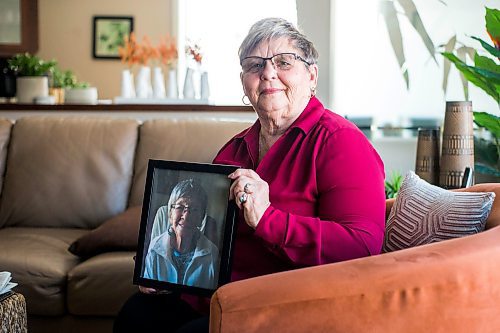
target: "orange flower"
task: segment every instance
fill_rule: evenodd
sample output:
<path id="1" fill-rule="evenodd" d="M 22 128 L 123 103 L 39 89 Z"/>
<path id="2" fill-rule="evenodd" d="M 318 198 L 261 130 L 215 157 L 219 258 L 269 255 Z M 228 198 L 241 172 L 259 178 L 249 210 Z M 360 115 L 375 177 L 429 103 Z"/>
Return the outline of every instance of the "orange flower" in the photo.
<path id="1" fill-rule="evenodd" d="M 175 40 L 174 38 L 168 35 L 163 38 L 160 39 L 160 43 L 156 49 L 159 54 L 159 58 L 160 58 L 162 63 L 167 66 L 171 66 L 177 58 L 178 56 L 178 52 Z"/>
<path id="2" fill-rule="evenodd" d="M 186 48 L 186 53 L 187 55 L 192 57 L 197 63 L 201 65 L 202 59 L 203 57 L 201 53 L 201 47 L 197 44 L 196 43 L 191 45 L 190 41 L 188 41 Z"/>
<path id="3" fill-rule="evenodd" d="M 136 63 L 137 63 L 138 43 L 137 45 L 136 38 L 134 32 L 131 32 L 130 36 L 126 35 L 124 38 L 124 45 L 123 47 L 119 47 L 118 51 L 122 62 L 127 64 L 130 67 Z"/>

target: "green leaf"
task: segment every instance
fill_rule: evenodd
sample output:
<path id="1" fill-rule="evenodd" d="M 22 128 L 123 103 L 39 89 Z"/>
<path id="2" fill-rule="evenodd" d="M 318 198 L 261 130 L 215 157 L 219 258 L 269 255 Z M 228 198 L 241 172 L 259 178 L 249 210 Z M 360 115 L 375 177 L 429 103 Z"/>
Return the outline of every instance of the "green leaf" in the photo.
<path id="1" fill-rule="evenodd" d="M 476 40 L 480 42 L 483 47 L 484 48 L 492 55 L 498 58 L 500 58 L 500 50 L 497 49 L 481 39 L 477 37 L 471 36 L 471 38 Z"/>
<path id="2" fill-rule="evenodd" d="M 483 90 L 488 94 L 494 98 L 497 103 L 499 103 L 499 94 L 496 86 L 492 83 L 488 81 L 489 80 L 477 72 L 485 70 L 478 70 L 473 67 L 469 66 L 462 61 L 452 53 L 445 53 L 447 52 L 441 54 L 449 59 L 453 63 L 459 71 L 463 73 L 467 80 Z"/>
<path id="3" fill-rule="evenodd" d="M 406 62 L 404 53 L 402 36 L 400 28 L 399 21 L 396 10 L 392 1 L 380 1 L 380 11 L 384 18 L 385 24 L 386 24 L 390 40 L 394 53 L 398 61 L 401 71 L 406 83 L 407 89 L 409 88 L 409 77 L 408 72 L 406 68 Z"/>
<path id="4" fill-rule="evenodd" d="M 474 117 L 474 121 L 478 126 L 486 128 L 487 130 L 491 132 L 493 136 L 499 139 L 500 139 L 500 117 L 484 112 L 473 112 Z"/>
<path id="5" fill-rule="evenodd" d="M 495 73 L 500 74 L 500 65 L 496 64 L 496 62 L 488 57 L 482 56 L 476 53 L 474 60 L 475 66 L 478 68 L 484 69 Z"/>
<path id="6" fill-rule="evenodd" d="M 407 17 L 412 25 L 419 35 L 426 47 L 429 53 L 436 63 L 437 63 L 435 56 L 435 47 L 424 26 L 420 16 L 416 7 L 412 0 L 397 0 L 403 9 Z"/>
<path id="7" fill-rule="evenodd" d="M 500 43 L 500 11 L 497 9 L 491 9 L 486 7 L 485 22 L 486 20 L 486 29 L 493 40 L 494 44 L 498 46 Z"/>
<path id="8" fill-rule="evenodd" d="M 476 67 L 468 66 L 468 68 L 472 71 L 485 78 L 489 83 L 494 84 L 500 84 L 500 74 L 484 69 Z"/>

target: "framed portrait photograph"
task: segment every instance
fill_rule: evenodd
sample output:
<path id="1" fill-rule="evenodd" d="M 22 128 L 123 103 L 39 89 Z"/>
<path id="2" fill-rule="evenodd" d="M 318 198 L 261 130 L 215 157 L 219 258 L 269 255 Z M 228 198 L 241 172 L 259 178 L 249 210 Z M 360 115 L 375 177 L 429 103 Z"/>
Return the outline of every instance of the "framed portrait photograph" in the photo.
<path id="1" fill-rule="evenodd" d="M 93 16 L 93 58 L 110 59 L 120 59 L 119 52 L 118 53 L 119 47 L 124 45 L 124 37 L 129 35 L 133 30 L 133 17 L 127 16 Z"/>
<path id="2" fill-rule="evenodd" d="M 134 275 L 134 284 L 170 291 L 179 291 L 202 296 L 210 296 L 220 286 L 228 282 L 230 278 L 233 247 L 236 223 L 236 205 L 233 200 L 229 201 L 229 190 L 232 182 L 227 176 L 239 167 L 234 166 L 155 160 L 149 160 L 146 181 Z"/>

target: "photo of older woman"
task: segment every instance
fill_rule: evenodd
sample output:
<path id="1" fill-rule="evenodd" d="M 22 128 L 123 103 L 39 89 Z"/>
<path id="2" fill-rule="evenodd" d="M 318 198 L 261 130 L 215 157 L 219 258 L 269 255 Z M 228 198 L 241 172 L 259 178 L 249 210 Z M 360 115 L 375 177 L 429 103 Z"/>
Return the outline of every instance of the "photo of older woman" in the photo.
<path id="1" fill-rule="evenodd" d="M 217 279 L 218 247 L 206 237 L 200 229 L 205 218 L 207 207 L 207 194 L 203 187 L 196 181 L 192 179 L 187 179 L 180 182 L 173 188 L 167 205 L 159 208 L 155 217 L 154 225 L 166 225 L 166 231 L 152 239 L 146 257 L 143 277 L 168 282 L 204 288 L 215 288 Z"/>

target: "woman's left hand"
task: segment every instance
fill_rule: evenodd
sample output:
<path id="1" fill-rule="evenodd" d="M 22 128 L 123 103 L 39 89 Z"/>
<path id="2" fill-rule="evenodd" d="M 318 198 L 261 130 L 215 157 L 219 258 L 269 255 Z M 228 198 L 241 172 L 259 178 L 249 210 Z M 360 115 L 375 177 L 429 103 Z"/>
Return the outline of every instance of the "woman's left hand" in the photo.
<path id="1" fill-rule="evenodd" d="M 237 206 L 241 209 L 243 209 L 245 221 L 251 227 L 255 229 L 264 213 L 270 205 L 269 196 L 269 186 L 256 172 L 250 169 L 239 169 L 228 176 L 229 178 L 234 180 L 234 181 L 230 189 L 230 199 L 235 199 Z"/>

